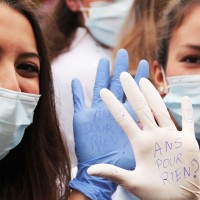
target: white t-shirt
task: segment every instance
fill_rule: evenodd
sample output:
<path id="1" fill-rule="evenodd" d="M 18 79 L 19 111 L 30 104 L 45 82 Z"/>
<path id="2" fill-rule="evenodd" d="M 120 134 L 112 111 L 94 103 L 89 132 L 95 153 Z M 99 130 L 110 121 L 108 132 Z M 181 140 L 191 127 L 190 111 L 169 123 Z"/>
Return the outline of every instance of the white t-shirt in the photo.
<path id="1" fill-rule="evenodd" d="M 76 36 L 73 42 L 69 51 L 60 55 L 53 61 L 52 66 L 52 70 L 54 82 L 56 107 L 61 128 L 61 129 L 65 135 L 68 144 L 70 156 L 72 164 L 72 176 L 75 176 L 76 172 L 77 161 L 75 153 L 74 137 L 73 132 L 73 98 L 72 94 L 71 83 L 72 79 L 77 78 L 80 80 L 83 88 L 86 105 L 90 106 L 92 100 L 93 90 L 96 74 L 99 59 L 103 57 L 111 58 L 111 50 L 104 48 L 96 42 L 84 28 L 78 28 L 76 32 Z M 112 197 L 113 200 L 128 200 L 132 199 L 128 193 L 121 187 L 119 186 L 117 190 Z"/>

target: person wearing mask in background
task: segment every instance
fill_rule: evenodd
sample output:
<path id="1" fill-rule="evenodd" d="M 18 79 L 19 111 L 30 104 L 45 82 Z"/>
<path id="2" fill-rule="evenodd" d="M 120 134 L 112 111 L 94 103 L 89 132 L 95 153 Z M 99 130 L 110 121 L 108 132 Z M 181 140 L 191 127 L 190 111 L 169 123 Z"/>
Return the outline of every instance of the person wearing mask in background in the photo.
<path id="1" fill-rule="evenodd" d="M 71 82 L 73 78 L 78 78 L 82 84 L 87 107 L 91 105 L 93 90 L 97 68 L 97 63 L 100 58 L 105 57 L 111 57 L 111 50 L 117 40 L 120 28 L 134 0 L 115 0 L 109 1 L 105 0 L 101 1 L 83 0 L 59 0 L 52 15 L 51 21 L 47 15 L 47 21 L 43 24 L 46 35 L 45 35 L 52 63 L 52 69 L 54 81 L 55 93 L 56 97 L 55 101 L 61 127 L 67 139 L 72 163 L 72 167 L 76 168 L 77 164 L 77 160 L 74 149 L 73 114 L 74 116 Z M 121 191 L 122 197 L 116 193 L 114 198 L 121 199 L 130 199 L 123 196 L 124 191 Z M 73 176 L 75 176 L 75 171 L 73 170 Z"/>
<path id="2" fill-rule="evenodd" d="M 157 0 L 135 0 L 123 25 L 120 37 L 113 51 L 113 57 L 114 59 L 119 48 L 123 48 L 127 50 L 130 57 L 129 71 L 134 77 L 137 67 L 140 60 L 143 59 L 147 60 L 150 65 L 152 64 L 155 59 L 156 51 L 156 25 L 159 19 L 162 15 L 163 10 L 170 1 L 168 0 L 161 0 L 163 1 Z M 153 75 L 153 71 L 150 67 L 150 80 L 154 83 Z"/>
<path id="3" fill-rule="evenodd" d="M 180 0 L 178 1 L 173 1 L 170 3 L 158 25 L 158 32 L 157 55 L 152 67 L 153 67 L 155 76 L 155 82 L 160 93 L 168 109 L 178 128 L 181 129 L 181 97 L 186 95 L 190 97 L 193 105 L 194 110 L 195 132 L 199 144 L 200 138 L 200 90 L 200 42 L 200 23 L 198 19 L 200 8 L 200 1 L 198 0 L 188 1 Z"/>
<path id="4" fill-rule="evenodd" d="M 200 43 L 200 23 L 199 21 L 200 1 L 198 0 L 189 1 L 185 0 L 172 0 L 164 11 L 163 15 L 158 24 L 157 60 L 153 62 L 153 67 L 155 75 L 155 82 L 157 85 L 158 90 L 176 126 L 176 129 L 180 130 L 184 140 L 184 144 L 189 147 L 189 152 L 199 152 L 199 148 L 196 144 L 196 141 L 192 135 L 194 134 L 199 144 L 199 135 L 200 127 L 199 129 L 200 118 L 199 111 L 200 99 L 199 101 L 200 93 L 200 72 L 199 61 L 200 53 L 199 49 Z M 130 179 L 130 174 L 118 173 L 112 174 L 117 169 L 99 166 L 101 167 L 91 172 L 91 174 L 100 176 L 107 177 L 111 180 L 115 181 L 119 184 L 124 185 L 130 191 L 135 191 L 134 179 Z M 188 107 L 187 117 L 190 122 L 195 124 L 193 125 L 187 131 L 190 135 L 183 134 L 185 132 L 184 121 L 188 119 L 181 118 L 181 100 L 183 96 L 189 96 L 193 105 L 194 115 L 194 119 L 189 105 Z M 196 182 L 188 191 L 195 195 L 192 197 L 180 197 L 176 199 L 198 199 L 199 197 L 199 177 L 198 173 L 192 177 L 197 177 Z M 174 129 L 169 120 L 165 120 L 161 127 L 170 128 Z M 199 162 L 198 157 L 194 163 L 191 159 L 189 163 L 198 168 Z M 162 119 L 163 113 L 157 111 L 156 120 Z M 156 199 L 155 197 L 147 196 L 141 199 Z M 186 150 L 185 154 L 189 159 L 193 156 L 189 156 Z M 135 155 L 136 159 L 136 171 L 137 169 L 137 155 Z M 165 199 L 174 199 L 176 198 L 169 198 L 167 194 Z M 190 149 L 193 145 L 194 149 Z M 166 191 L 170 194 L 170 190 Z M 158 105 L 157 102 L 153 105 Z M 184 163 L 183 161 L 178 164 Z M 182 111 L 182 112 L 184 116 L 184 111 Z M 135 149 L 133 144 L 134 152 Z"/>

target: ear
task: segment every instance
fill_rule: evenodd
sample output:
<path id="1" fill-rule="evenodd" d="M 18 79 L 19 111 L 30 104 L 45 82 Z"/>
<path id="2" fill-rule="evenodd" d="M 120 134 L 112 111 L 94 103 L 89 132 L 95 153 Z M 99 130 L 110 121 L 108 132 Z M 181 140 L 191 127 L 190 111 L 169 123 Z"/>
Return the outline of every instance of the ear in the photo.
<path id="1" fill-rule="evenodd" d="M 68 6 L 71 11 L 75 12 L 79 11 L 79 7 L 80 8 L 77 0 L 64 0 L 66 1 L 66 5 Z"/>
<path id="2" fill-rule="evenodd" d="M 162 97 L 164 97 L 166 95 L 165 91 L 165 87 L 163 75 L 161 69 L 161 65 L 156 61 L 158 60 L 155 60 L 152 65 L 152 67 L 154 74 L 154 81 L 159 92 Z"/>

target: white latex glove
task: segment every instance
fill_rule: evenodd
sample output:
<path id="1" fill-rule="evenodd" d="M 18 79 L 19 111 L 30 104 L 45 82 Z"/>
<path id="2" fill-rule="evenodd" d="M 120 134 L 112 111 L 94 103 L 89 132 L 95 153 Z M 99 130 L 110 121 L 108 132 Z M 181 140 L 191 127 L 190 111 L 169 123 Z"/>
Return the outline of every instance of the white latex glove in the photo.
<path id="1" fill-rule="evenodd" d="M 200 185 L 200 171 L 199 167 L 200 159 L 199 148 L 195 136 L 194 130 L 193 111 L 189 97 L 183 97 L 182 108 L 182 124 L 183 130 L 178 132 L 159 94 L 151 83 L 147 79 L 143 78 L 140 81 L 140 90 L 131 76 L 127 73 L 123 72 L 120 77 L 122 86 L 129 101 L 132 107 L 139 119 L 143 127 L 143 130 L 140 129 L 122 105 L 108 89 L 101 89 L 101 98 L 129 138 L 135 155 L 136 163 L 136 167 L 134 171 L 130 171 L 106 164 L 100 164 L 92 166 L 87 170 L 90 175 L 100 176 L 111 180 L 123 186 L 129 191 L 143 200 L 193 200 L 200 199 L 200 190 L 198 186 Z"/>

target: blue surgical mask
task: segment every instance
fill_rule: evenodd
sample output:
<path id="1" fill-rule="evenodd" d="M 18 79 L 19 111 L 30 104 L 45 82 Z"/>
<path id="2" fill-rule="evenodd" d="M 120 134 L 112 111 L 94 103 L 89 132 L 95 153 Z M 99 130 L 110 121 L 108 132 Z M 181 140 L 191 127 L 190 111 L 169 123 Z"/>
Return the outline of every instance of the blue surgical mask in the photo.
<path id="1" fill-rule="evenodd" d="M 26 128 L 32 123 L 34 111 L 35 107 L 36 107 L 39 100 L 40 95 L 30 94 L 19 92 L 17 92 L 1 88 L 0 89 L 0 160 L 8 154 L 10 150 L 17 146 L 19 144 L 23 137 Z"/>
<path id="2" fill-rule="evenodd" d="M 181 103 L 182 97 L 186 96 L 190 97 L 193 106 L 194 114 L 195 130 L 196 138 L 200 139 L 200 75 L 190 75 L 186 76 L 181 76 L 167 77 L 167 83 L 168 81 L 167 89 L 168 91 L 166 95 L 163 99 L 167 107 L 179 126 L 182 127 Z"/>
<path id="3" fill-rule="evenodd" d="M 121 30 L 123 24 L 133 3 L 134 0 L 116 0 L 113 2 L 99 1 L 90 3 L 90 7 L 86 8 L 82 7 L 81 10 L 85 19 L 85 24 L 94 38 L 102 44 L 109 47 L 113 47 L 116 43 Z M 87 11 L 88 15 L 86 13 Z"/>

